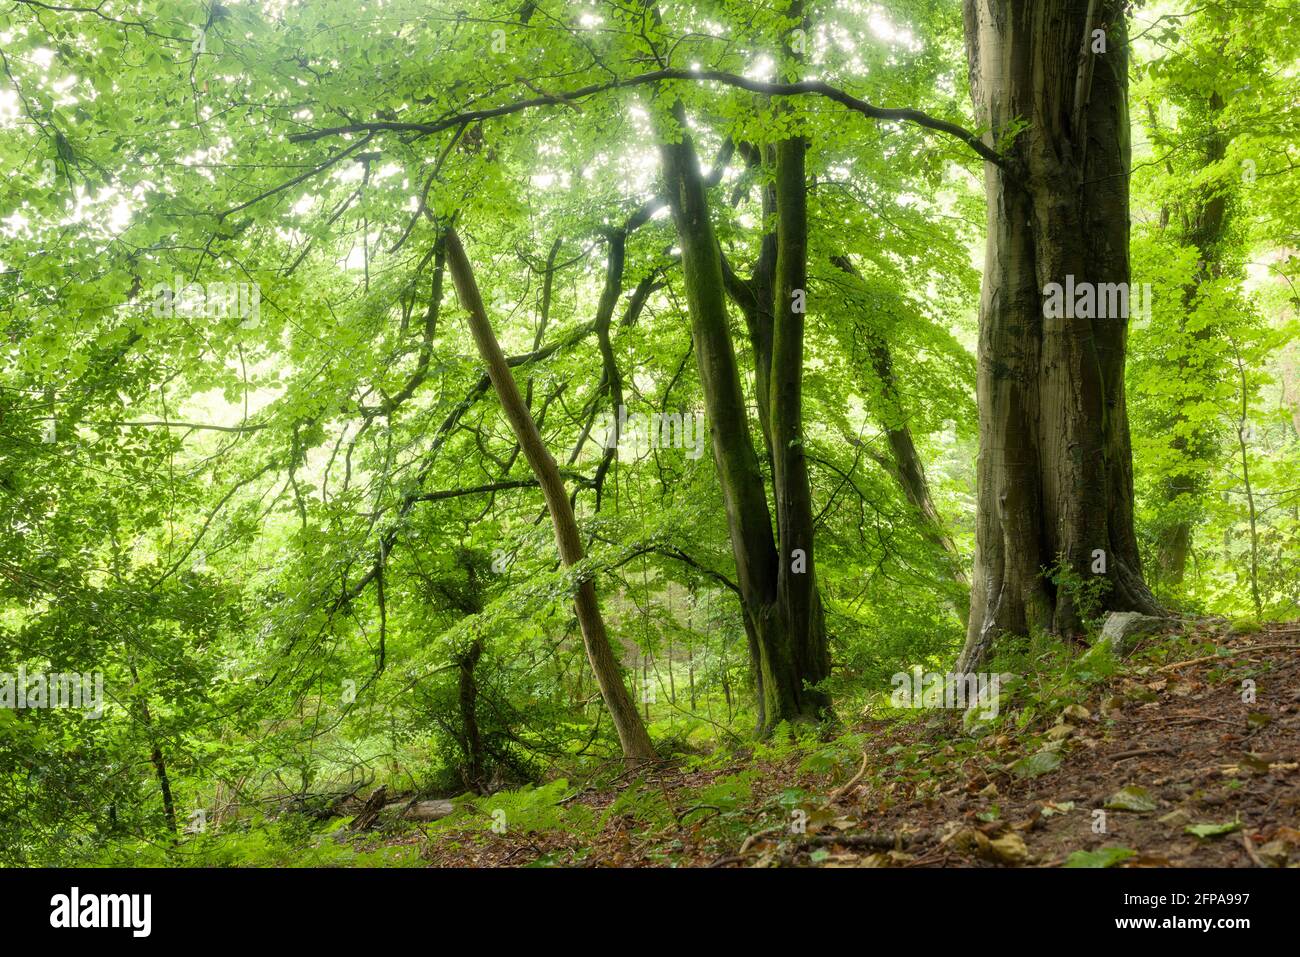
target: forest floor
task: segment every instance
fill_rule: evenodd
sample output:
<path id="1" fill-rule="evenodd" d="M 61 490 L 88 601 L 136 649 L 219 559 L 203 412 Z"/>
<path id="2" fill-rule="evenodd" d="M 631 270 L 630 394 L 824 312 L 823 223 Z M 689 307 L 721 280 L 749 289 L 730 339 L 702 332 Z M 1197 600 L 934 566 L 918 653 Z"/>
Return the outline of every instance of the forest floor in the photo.
<path id="1" fill-rule="evenodd" d="M 903 866 L 1300 866 L 1300 625 L 1237 626 L 1209 621 L 1185 623 L 1182 635 L 1151 636 L 1103 676 L 1059 673 L 1056 681 L 1026 689 L 993 730 L 977 740 L 963 731 L 960 711 L 929 710 L 857 719 L 835 742 L 738 752 L 722 764 L 679 760 L 601 780 L 556 789 L 530 807 L 517 802 L 498 812 L 502 833 L 494 833 L 481 813 L 352 839 L 416 847 L 423 863 L 433 866 Z M 467 805 L 488 814 L 493 798 Z"/>

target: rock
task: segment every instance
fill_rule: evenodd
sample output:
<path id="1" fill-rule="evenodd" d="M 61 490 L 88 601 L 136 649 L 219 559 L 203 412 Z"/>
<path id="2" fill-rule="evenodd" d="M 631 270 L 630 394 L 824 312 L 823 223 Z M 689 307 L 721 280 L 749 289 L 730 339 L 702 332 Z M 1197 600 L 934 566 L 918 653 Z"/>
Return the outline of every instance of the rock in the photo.
<path id="1" fill-rule="evenodd" d="M 1024 682 L 1023 676 L 1008 673 L 1004 673 L 996 676 L 997 680 L 989 683 L 986 699 L 971 704 L 964 713 L 962 720 L 963 730 L 969 735 L 977 738 L 988 734 L 993 728 L 999 715 L 1003 713 L 1018 689 Z"/>
<path id="2" fill-rule="evenodd" d="M 450 800 L 430 800 L 418 802 L 410 806 L 402 816 L 408 820 L 427 821 L 439 820 L 452 814 L 456 807 Z"/>
<path id="3" fill-rule="evenodd" d="M 1141 637 L 1165 630 L 1173 624 L 1172 619 L 1145 615 L 1135 612 L 1109 612 L 1105 618 L 1101 634 L 1092 647 L 1107 645 L 1115 656 L 1122 656 L 1131 652 Z"/>

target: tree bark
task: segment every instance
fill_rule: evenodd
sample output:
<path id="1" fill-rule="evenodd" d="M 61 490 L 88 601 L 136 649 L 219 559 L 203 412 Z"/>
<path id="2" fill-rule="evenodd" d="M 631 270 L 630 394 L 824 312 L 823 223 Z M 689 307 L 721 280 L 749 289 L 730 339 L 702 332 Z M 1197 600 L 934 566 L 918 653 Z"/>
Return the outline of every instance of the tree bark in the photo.
<path id="1" fill-rule="evenodd" d="M 484 758 L 482 738 L 479 730 L 477 712 L 477 684 L 475 670 L 483 651 L 482 638 L 475 638 L 467 649 L 456 658 L 458 670 L 458 699 L 462 723 L 463 747 L 466 763 L 462 771 L 464 781 L 467 787 L 476 793 L 484 793 L 486 763 Z"/>
<path id="2" fill-rule="evenodd" d="M 673 106 L 678 128 L 660 146 L 666 190 L 682 251 L 683 276 L 700 379 L 709 420 L 714 459 L 722 491 L 745 614 L 746 630 L 761 678 L 761 734 L 783 721 L 813 721 L 830 713 L 828 696 L 812 687 L 829 673 L 829 655 L 813 570 L 811 502 L 801 434 L 802 314 L 775 319 L 770 390 L 759 393 L 758 402 L 767 405 L 771 422 L 774 459 L 781 459 L 775 493 L 783 545 L 778 552 L 762 472 L 752 439 L 735 353 L 728 326 L 720 249 L 710 219 L 706 193 L 681 104 Z M 802 288 L 807 217 L 787 224 L 784 289 Z M 788 214 L 797 217 L 805 204 L 801 146 L 785 163 Z M 805 548 L 801 572 L 795 575 L 789 557 L 795 548 Z M 795 392 L 778 403 L 773 397 L 793 385 Z"/>
<path id="3" fill-rule="evenodd" d="M 535 423 L 524 402 L 489 321 L 470 264 L 455 230 L 447 234 L 447 262 L 460 300 L 468 315 L 470 328 L 509 423 L 542 490 L 552 522 L 561 560 L 567 568 L 577 564 L 584 555 L 576 519 L 555 460 L 546 448 Z M 626 761 L 645 762 L 657 758 L 651 740 L 623 681 L 621 670 L 610 644 L 592 580 L 584 577 L 578 584 L 574 596 L 574 606 L 590 664 L 620 740 Z"/>
<path id="4" fill-rule="evenodd" d="M 822 605 L 816 582 L 814 547 L 814 516 L 803 429 L 802 386 L 804 359 L 804 321 L 807 305 L 807 199 L 805 169 L 807 142 L 802 136 L 791 136 L 776 145 L 777 261 L 772 356 L 768 401 L 772 445 L 774 494 L 780 554 L 778 589 L 784 625 L 793 654 L 794 680 L 814 686 L 830 675 L 830 663 Z M 829 714 L 830 700 L 825 692 L 808 688 L 788 706 L 813 715 Z"/>
<path id="5" fill-rule="evenodd" d="M 1020 119 L 1029 121 L 1010 146 L 1008 164 L 986 164 L 987 238 L 981 302 L 977 390 L 980 448 L 977 476 L 977 539 L 967 640 L 958 662 L 959 671 L 974 671 L 985 660 L 999 634 L 1041 630 L 1076 636 L 1083 627 L 1072 589 L 1056 587 L 1043 571 L 1060 562 L 1080 580 L 1091 576 L 1100 556 L 1109 588 L 1103 600 L 1109 609 L 1160 613 L 1143 577 L 1133 524 L 1133 479 L 1124 387 L 1127 318 L 1045 318 L 1043 295 L 1048 283 L 1129 283 L 1127 36 L 1120 0 L 964 0 L 965 25 L 973 101 L 990 143 L 999 142 Z M 1104 31 L 1105 52 L 1094 52 L 1094 29 Z"/>

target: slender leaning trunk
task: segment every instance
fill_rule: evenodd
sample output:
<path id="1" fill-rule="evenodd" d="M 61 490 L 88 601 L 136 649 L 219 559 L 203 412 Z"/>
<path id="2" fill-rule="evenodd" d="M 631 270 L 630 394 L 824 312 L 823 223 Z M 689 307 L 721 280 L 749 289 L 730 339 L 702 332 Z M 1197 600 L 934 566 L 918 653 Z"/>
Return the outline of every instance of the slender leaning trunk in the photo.
<path id="1" fill-rule="evenodd" d="M 905 405 L 894 369 L 893 354 L 889 342 L 882 336 L 866 331 L 866 349 L 885 409 L 878 423 L 885 434 L 890 450 L 890 458 L 878 460 L 895 481 L 917 514 L 919 528 L 923 536 L 946 554 L 949 576 L 962 595 L 955 602 L 955 610 L 964 628 L 969 625 L 969 596 L 970 584 L 962 559 L 933 500 L 924 465 L 911 432 Z M 846 255 L 831 256 L 831 264 L 854 279 L 862 279 L 859 270 Z"/>
<path id="2" fill-rule="evenodd" d="M 567 568 L 576 564 L 584 557 L 579 530 L 556 463 L 546 447 L 523 399 L 490 324 L 470 264 L 456 233 L 450 230 L 446 241 L 448 265 L 460 300 L 469 317 L 470 328 L 509 423 L 542 490 L 552 522 L 561 560 Z M 573 599 L 588 658 L 605 704 L 611 716 L 626 759 L 631 763 L 655 760 L 657 754 L 622 678 L 620 666 L 611 648 L 592 579 L 584 578 L 577 586 Z"/>
<path id="3" fill-rule="evenodd" d="M 1001 142 L 1018 120 L 1029 123 L 1013 140 L 1005 166 L 986 164 L 987 240 L 980 317 L 977 392 L 980 436 L 976 553 L 967 641 L 957 666 L 963 671 L 977 670 L 1000 633 L 1024 634 L 1035 629 L 1076 636 L 1083 626 L 1073 589 L 1056 587 L 1043 572 L 1060 563 L 1078 580 L 1103 574 L 1109 586 L 1103 602 L 1113 610 L 1160 611 L 1144 581 L 1133 526 L 1133 479 L 1124 386 L 1127 317 L 1082 309 L 1044 315 L 1047 285 L 1121 284 L 1129 292 L 1127 37 L 1120 0 L 965 0 L 965 24 L 973 100 L 991 143 Z"/>

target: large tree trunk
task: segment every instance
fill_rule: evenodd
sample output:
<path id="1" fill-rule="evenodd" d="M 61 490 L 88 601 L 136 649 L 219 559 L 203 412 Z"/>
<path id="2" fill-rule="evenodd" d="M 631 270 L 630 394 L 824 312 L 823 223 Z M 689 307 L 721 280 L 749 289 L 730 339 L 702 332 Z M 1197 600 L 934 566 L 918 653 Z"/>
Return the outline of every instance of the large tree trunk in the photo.
<path id="1" fill-rule="evenodd" d="M 1126 318 L 1044 318 L 1044 292 L 1048 283 L 1129 283 L 1127 35 L 1119 0 L 965 0 L 965 23 L 973 100 L 990 143 L 998 143 L 1022 118 L 1030 124 L 1014 138 L 1006 168 L 986 163 L 987 241 L 981 303 L 977 390 L 981 452 L 978 465 L 977 540 L 967 641 L 957 668 L 976 671 L 1000 633 L 1024 634 L 1035 628 L 1073 636 L 1081 631 L 1080 613 L 1070 588 L 1056 588 L 1043 572 L 1060 562 L 1083 580 L 1105 565 L 1107 607 L 1157 613 L 1159 608 L 1143 580 L 1133 523 L 1132 465 L 1124 392 Z M 1093 53 L 1094 29 L 1105 33 L 1105 53 Z"/>
<path id="2" fill-rule="evenodd" d="M 506 416 L 543 493 L 552 522 L 561 560 L 567 568 L 577 564 L 584 555 L 577 523 L 555 460 L 546 448 L 523 399 L 489 321 L 470 264 L 455 231 L 447 234 L 447 262 L 460 300 L 468 315 L 470 328 Z M 620 666 L 611 648 L 592 579 L 584 577 L 575 590 L 574 605 L 590 663 L 628 762 L 654 761 L 656 753 L 622 677 Z"/>

